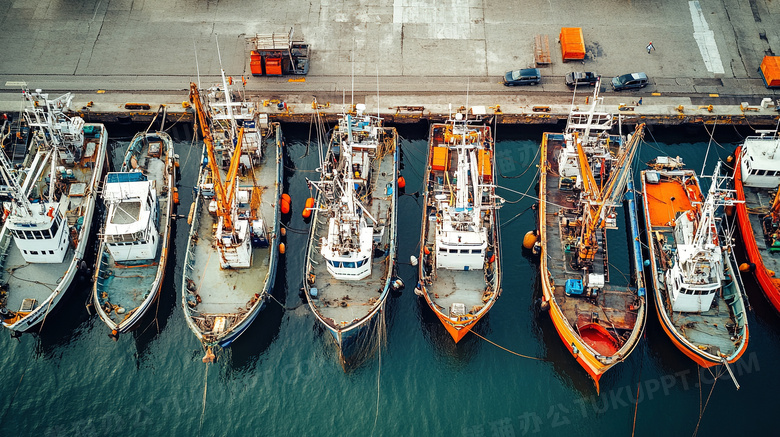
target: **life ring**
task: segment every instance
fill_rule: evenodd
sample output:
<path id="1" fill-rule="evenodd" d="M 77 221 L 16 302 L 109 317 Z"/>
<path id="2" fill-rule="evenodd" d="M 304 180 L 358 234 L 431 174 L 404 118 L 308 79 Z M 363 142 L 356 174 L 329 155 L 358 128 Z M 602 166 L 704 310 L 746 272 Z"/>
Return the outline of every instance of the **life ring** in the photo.
<path id="1" fill-rule="evenodd" d="M 686 216 L 689 221 L 693 222 L 695 218 L 695 217 L 692 210 L 688 210 L 686 213 Z"/>

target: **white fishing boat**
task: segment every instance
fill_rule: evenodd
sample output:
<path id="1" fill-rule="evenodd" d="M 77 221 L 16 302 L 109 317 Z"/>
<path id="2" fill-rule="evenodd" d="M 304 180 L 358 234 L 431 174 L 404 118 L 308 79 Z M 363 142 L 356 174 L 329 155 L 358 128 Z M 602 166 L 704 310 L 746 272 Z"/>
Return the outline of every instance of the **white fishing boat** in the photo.
<path id="1" fill-rule="evenodd" d="M 314 208 L 305 264 L 305 292 L 309 306 L 319 321 L 335 339 L 343 366 L 358 365 L 366 356 L 373 339 L 372 330 L 382 323 L 376 323 L 377 316 L 383 309 L 392 284 L 400 285 L 392 279 L 396 252 L 396 235 L 398 160 L 398 136 L 395 128 L 384 127 L 380 117 L 364 114 L 365 105 L 358 104 L 356 114 L 345 114 L 341 116 L 330 140 L 325 157 L 321 154 L 320 181 L 309 181 L 311 187 L 316 188 L 316 202 L 306 202 Z"/>
<path id="2" fill-rule="evenodd" d="M 2 269 L 0 280 L 0 315 L 4 326 L 16 332 L 30 331 L 42 323 L 66 294 L 77 273 L 88 271 L 88 263 L 84 260 L 91 234 L 97 184 L 102 178 L 106 160 L 107 131 L 102 124 L 85 123 L 81 117 L 68 117 L 65 113 L 73 97 L 70 93 L 51 100 L 39 90 L 32 92 L 23 90 L 27 106 L 23 113 L 31 130 L 34 154 L 29 155 L 22 172 L 14 171 L 5 155 L 0 153 L 2 176 L 6 185 L 10 187 L 12 200 L 3 204 L 5 223 L 0 234 L 0 262 Z"/>
<path id="3" fill-rule="evenodd" d="M 92 297 L 92 303 L 99 316 L 110 329 L 113 337 L 134 329 L 159 295 L 169 254 L 169 244 L 173 205 L 179 201 L 175 185 L 177 163 L 171 137 L 165 132 L 140 132 L 134 136 L 126 152 L 119 172 L 107 173 L 101 195 L 105 206 L 105 219 L 100 235 L 101 240 L 97 258 Z"/>
<path id="4" fill-rule="evenodd" d="M 227 347 L 248 327 L 265 305 L 274 285 L 279 250 L 280 200 L 283 173 L 282 154 L 282 133 L 279 123 L 269 123 L 265 114 L 261 114 L 256 103 L 241 99 L 234 102 L 235 91 L 222 71 L 223 84 L 210 88 L 203 97 L 194 83 L 190 85 L 190 98 L 196 111 L 204 141 L 203 161 L 188 218 L 191 227 L 184 265 L 182 288 L 182 303 L 187 323 L 206 349 L 205 361 L 213 360 L 212 346 Z"/>
<path id="5" fill-rule="evenodd" d="M 709 191 L 704 197 L 694 170 L 683 168 L 682 160 L 659 156 L 651 165 L 654 169 L 642 171 L 642 187 L 646 228 L 655 295 L 655 306 L 663 329 L 678 349 L 702 367 L 733 364 L 742 356 L 747 347 L 749 334 L 746 307 L 733 247 L 734 219 L 727 216 L 725 209 L 738 203 L 735 190 L 728 189 L 730 178 L 720 174 L 720 161 L 716 166 Z"/>
<path id="6" fill-rule="evenodd" d="M 504 200 L 495 195 L 495 177 L 496 171 L 494 139 L 489 125 L 477 120 L 469 120 L 459 113 L 445 123 L 431 124 L 426 171 L 424 179 L 425 186 L 418 273 L 419 281 L 415 291 L 427 304 L 457 343 L 487 314 L 501 294 L 501 259 L 498 211 Z"/>

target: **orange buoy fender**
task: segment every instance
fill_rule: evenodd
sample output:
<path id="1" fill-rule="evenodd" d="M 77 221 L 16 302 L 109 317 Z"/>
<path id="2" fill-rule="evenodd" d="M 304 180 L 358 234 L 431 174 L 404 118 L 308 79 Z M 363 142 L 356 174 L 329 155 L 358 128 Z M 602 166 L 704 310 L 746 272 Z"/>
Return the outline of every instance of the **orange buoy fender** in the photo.
<path id="1" fill-rule="evenodd" d="M 537 237 L 535 231 L 530 231 L 525 234 L 523 241 L 523 247 L 526 249 L 532 249 L 537 240 Z"/>
<path id="2" fill-rule="evenodd" d="M 291 201 L 291 197 L 286 193 L 285 193 L 281 195 L 281 200 L 290 203 Z"/>
<path id="3" fill-rule="evenodd" d="M 398 187 L 401 188 L 405 188 L 405 179 L 403 176 L 399 176 L 398 179 Z"/>
<path id="4" fill-rule="evenodd" d="M 179 197 L 178 188 L 174 187 L 173 190 L 173 200 L 174 204 L 178 205 L 179 203 Z"/>
<path id="5" fill-rule="evenodd" d="M 280 203 L 281 210 L 282 214 L 288 214 L 290 211 L 290 205 L 289 201 L 285 201 L 283 198 Z"/>
<path id="6" fill-rule="evenodd" d="M 280 243 L 279 246 L 279 253 L 281 254 L 285 254 L 286 248 L 286 247 L 284 243 Z"/>
<path id="7" fill-rule="evenodd" d="M 314 206 L 315 200 L 311 197 L 306 200 L 304 209 L 302 212 L 302 216 L 305 218 L 309 218 L 311 214 L 311 210 Z"/>

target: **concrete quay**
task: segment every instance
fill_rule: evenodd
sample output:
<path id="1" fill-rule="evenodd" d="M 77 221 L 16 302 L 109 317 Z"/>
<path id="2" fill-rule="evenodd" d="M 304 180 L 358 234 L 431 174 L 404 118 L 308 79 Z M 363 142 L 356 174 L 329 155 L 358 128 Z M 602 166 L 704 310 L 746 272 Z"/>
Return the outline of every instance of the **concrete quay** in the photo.
<path id="1" fill-rule="evenodd" d="M 192 117 L 184 106 L 190 81 L 199 82 L 204 88 L 219 82 L 220 65 L 233 78 L 247 77 L 246 95 L 275 120 L 309 122 L 314 112 L 312 100 L 331 105 L 319 110 L 330 120 L 351 103 L 361 103 L 393 122 L 439 120 L 461 106 L 484 106 L 488 114 L 496 114 L 500 123 L 551 123 L 565 118 L 573 104 L 582 107 L 593 89 L 578 90 L 576 96 L 564 85 L 563 76 L 571 70 L 595 71 L 603 76 L 602 95 L 607 110 L 632 120 L 671 124 L 696 123 L 728 123 L 773 126 L 780 120 L 777 107 L 780 91 L 765 88 L 758 67 L 764 55 L 780 53 L 780 3 L 764 0 L 634 1 L 623 3 L 552 0 L 542 3 L 525 0 L 447 0 L 434 3 L 422 0 L 292 1 L 93 0 L 74 3 L 51 0 L 0 1 L 0 57 L 0 112 L 18 112 L 21 104 L 20 83 L 52 93 L 74 91 L 73 110 L 94 121 L 146 121 L 165 103 L 170 121 Z M 249 38 L 257 33 L 285 33 L 293 26 L 295 38 L 311 44 L 311 67 L 307 77 L 252 77 L 249 73 Z M 532 66 L 536 34 L 549 36 L 552 64 L 540 67 L 544 79 L 539 86 L 505 87 L 499 81 L 506 70 Z M 587 54 L 583 62 L 562 62 L 557 37 L 561 27 L 583 27 Z M 612 76 L 637 71 L 647 72 L 651 84 L 642 90 L 613 92 L 607 83 Z M 127 110 L 125 103 L 148 103 L 150 110 Z M 287 102 L 287 111 L 277 110 L 274 101 Z M 645 49 L 650 40 L 656 49 L 649 53 Z M 766 97 L 771 104 L 760 105 Z"/>

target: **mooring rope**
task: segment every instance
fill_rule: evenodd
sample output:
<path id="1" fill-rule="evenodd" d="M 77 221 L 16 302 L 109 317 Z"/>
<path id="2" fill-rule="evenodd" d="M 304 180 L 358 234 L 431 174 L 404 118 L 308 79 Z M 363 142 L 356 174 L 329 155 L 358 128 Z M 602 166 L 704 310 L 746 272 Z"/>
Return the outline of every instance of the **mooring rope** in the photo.
<path id="1" fill-rule="evenodd" d="M 206 369 L 204 379 L 204 388 L 202 402 L 202 408 L 200 420 L 199 425 L 199 430 L 198 435 L 201 435 L 205 414 L 207 394 L 207 387 L 208 377 L 209 363 L 206 363 Z"/>
<path id="2" fill-rule="evenodd" d="M 518 353 L 510 350 L 480 335 L 472 330 L 469 331 L 469 332 L 484 340 L 493 345 L 505 351 L 518 356 L 525 358 L 542 361 L 548 361 L 547 359 L 529 356 Z"/>
<path id="3" fill-rule="evenodd" d="M 700 367 L 697 372 L 699 376 L 700 412 L 696 427 L 692 435 L 694 437 L 697 435 L 701 420 L 706 409 L 718 379 L 725 373 L 725 371 L 716 376 L 707 368 L 707 369 L 710 374 L 714 379 L 713 383 L 707 398 L 702 408 L 701 403 L 701 384 Z"/>
<path id="4" fill-rule="evenodd" d="M 376 411 L 374 424 L 372 430 L 372 434 L 373 436 L 377 424 L 379 412 L 380 390 L 381 367 L 382 359 L 381 355 L 382 345 L 382 333 L 385 328 L 385 314 L 382 310 L 380 317 L 380 328 L 378 334 L 378 362 L 377 385 L 377 392 Z"/>
<path id="5" fill-rule="evenodd" d="M 636 424 L 637 413 L 638 409 L 639 397 L 639 392 L 641 387 L 641 383 L 642 363 L 645 361 L 643 360 L 640 364 L 638 384 L 637 385 L 637 392 L 635 396 L 635 409 L 633 418 L 632 433 L 632 437 L 634 437 Z"/>

